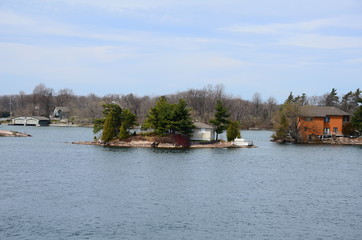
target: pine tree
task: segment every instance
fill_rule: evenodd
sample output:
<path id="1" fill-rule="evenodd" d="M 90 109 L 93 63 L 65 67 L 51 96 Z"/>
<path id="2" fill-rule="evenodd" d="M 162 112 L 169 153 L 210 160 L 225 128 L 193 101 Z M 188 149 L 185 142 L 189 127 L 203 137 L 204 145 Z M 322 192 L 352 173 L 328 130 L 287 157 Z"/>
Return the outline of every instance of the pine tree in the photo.
<path id="1" fill-rule="evenodd" d="M 325 103 L 326 106 L 337 106 L 339 102 L 339 97 L 337 95 L 337 90 L 334 88 L 332 88 L 331 92 L 326 96 Z"/>
<path id="2" fill-rule="evenodd" d="M 228 119 L 230 115 L 228 114 L 227 110 L 223 105 L 221 101 L 219 100 L 216 105 L 215 110 L 216 110 L 214 119 L 210 120 L 210 123 L 214 125 L 216 127 L 215 132 L 217 133 L 216 136 L 216 140 L 218 140 L 218 135 L 222 133 L 227 127 L 229 123 L 229 121 Z"/>
<path id="3" fill-rule="evenodd" d="M 103 118 L 97 119 L 94 121 L 94 125 L 93 132 L 96 133 L 102 130 L 101 141 L 108 142 L 114 139 L 114 138 L 119 137 L 122 139 L 128 136 L 128 129 L 136 123 L 136 116 L 128 109 L 123 110 L 119 105 L 115 104 L 107 104 L 103 105 L 103 109 L 104 107 L 103 114 Z"/>
<path id="4" fill-rule="evenodd" d="M 359 99 L 359 104 L 360 104 L 356 111 L 355 112 L 351 119 L 351 123 L 353 127 L 355 127 L 361 134 L 362 132 L 362 98 Z"/>
<path id="5" fill-rule="evenodd" d="M 103 141 L 108 142 L 114 138 L 119 134 L 119 131 L 122 120 L 122 110 L 120 106 L 116 104 L 108 104 L 103 106 L 105 108 L 104 112 L 106 115 L 104 122 L 103 130 L 101 138 Z"/>
<path id="6" fill-rule="evenodd" d="M 175 133 L 175 132 L 190 136 L 193 131 L 194 127 L 195 127 L 190 116 L 190 110 L 191 109 L 187 108 L 187 104 L 185 100 L 181 99 L 180 99 L 178 103 L 173 105 L 173 110 L 171 116 L 172 122 L 171 120 L 170 126 L 171 124 L 170 128 L 171 132 Z"/>
<path id="7" fill-rule="evenodd" d="M 147 116 L 145 123 L 143 124 L 143 128 L 146 129 L 153 128 L 156 134 L 173 134 L 177 133 L 182 134 L 189 136 L 192 132 L 194 128 L 194 125 L 190 116 L 190 111 L 187 107 L 186 102 L 182 99 L 176 104 L 172 104 L 168 103 L 166 97 L 162 97 L 157 100 L 155 107 L 151 108 Z"/>
<path id="8" fill-rule="evenodd" d="M 240 123 L 237 121 L 231 121 L 228 126 L 226 134 L 227 134 L 227 141 L 232 141 L 236 138 L 240 138 L 241 137 L 240 132 Z"/>

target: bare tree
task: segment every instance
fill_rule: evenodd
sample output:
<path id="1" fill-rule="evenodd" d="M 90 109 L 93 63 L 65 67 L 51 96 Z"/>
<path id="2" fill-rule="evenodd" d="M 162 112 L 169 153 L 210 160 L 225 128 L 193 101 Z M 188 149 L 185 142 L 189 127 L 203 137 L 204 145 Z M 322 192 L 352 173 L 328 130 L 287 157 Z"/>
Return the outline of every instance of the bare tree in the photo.
<path id="1" fill-rule="evenodd" d="M 43 84 L 39 84 L 34 88 L 33 93 L 33 107 L 34 107 L 33 111 L 33 115 L 37 115 L 42 116 L 49 117 L 54 108 L 53 103 L 53 89 L 49 88 L 48 88 Z"/>

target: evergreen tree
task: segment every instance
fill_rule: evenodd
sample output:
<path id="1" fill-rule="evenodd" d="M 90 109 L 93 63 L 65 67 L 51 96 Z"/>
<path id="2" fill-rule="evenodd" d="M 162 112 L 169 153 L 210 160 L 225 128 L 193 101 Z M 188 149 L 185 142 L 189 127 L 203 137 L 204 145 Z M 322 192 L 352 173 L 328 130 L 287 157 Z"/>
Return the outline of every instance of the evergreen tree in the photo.
<path id="1" fill-rule="evenodd" d="M 145 123 L 143 124 L 143 128 L 146 129 L 153 128 L 156 134 L 173 134 L 177 133 L 184 134 L 188 136 L 191 134 L 194 128 L 190 115 L 190 111 L 187 107 L 186 102 L 182 99 L 176 104 L 172 104 L 168 103 L 166 97 L 162 97 L 157 100 L 155 107 L 151 108 L 147 116 Z"/>
<path id="2" fill-rule="evenodd" d="M 192 134 L 193 130 L 195 127 L 192 121 L 190 114 L 190 110 L 191 109 L 187 108 L 187 104 L 185 100 L 181 99 L 180 99 L 178 103 L 173 105 L 173 109 L 171 113 L 170 132 L 172 133 L 176 133 L 176 132 L 189 136 Z"/>
<path id="3" fill-rule="evenodd" d="M 136 116 L 128 109 L 124 110 L 117 104 L 104 104 L 103 107 L 104 108 L 103 113 L 103 118 L 95 120 L 94 125 L 93 132 L 96 133 L 103 130 L 101 138 L 104 142 L 108 142 L 112 140 L 117 137 L 124 138 L 128 136 L 128 129 L 135 124 L 136 120 Z"/>
<path id="4" fill-rule="evenodd" d="M 343 110 L 350 113 L 353 107 L 353 94 L 351 90 L 350 92 L 349 92 L 342 97 L 341 106 L 342 110 Z"/>
<path id="5" fill-rule="evenodd" d="M 122 121 L 122 110 L 120 106 L 116 104 L 107 104 L 103 107 L 105 108 L 104 112 L 106 115 L 104 122 L 103 130 L 101 138 L 103 141 L 108 142 L 118 136 L 120 128 Z"/>
<path id="6" fill-rule="evenodd" d="M 120 140 L 125 139 L 129 137 L 129 133 L 125 125 L 126 124 L 121 124 L 119 135 L 118 136 Z"/>
<path id="7" fill-rule="evenodd" d="M 227 131 L 227 141 L 232 141 L 236 138 L 240 138 L 241 137 L 240 132 L 240 123 L 237 121 L 231 121 L 228 126 Z"/>
<path id="8" fill-rule="evenodd" d="M 332 88 L 331 92 L 326 96 L 325 103 L 326 106 L 337 106 L 339 102 L 339 97 L 337 95 L 337 90 L 334 88 Z"/>
<path id="9" fill-rule="evenodd" d="M 228 119 L 230 115 L 228 113 L 226 108 L 225 108 L 220 100 L 218 100 L 216 105 L 215 110 L 216 110 L 214 119 L 210 120 L 210 123 L 214 125 L 216 127 L 215 132 L 217 133 L 216 136 L 216 140 L 218 140 L 218 135 L 222 133 L 227 127 L 229 123 L 229 121 Z"/>
<path id="10" fill-rule="evenodd" d="M 146 117 L 147 117 L 142 127 L 146 129 L 152 128 L 156 134 L 164 134 L 168 133 L 169 128 L 169 124 L 171 112 L 172 109 L 166 98 L 167 97 L 162 96 L 157 100 L 156 105 L 152 108 L 150 110 Z"/>
<path id="11" fill-rule="evenodd" d="M 351 123 L 353 127 L 355 127 L 361 134 L 362 132 L 362 98 L 359 99 L 359 104 L 360 104 L 356 111 L 355 112 L 351 119 Z"/>

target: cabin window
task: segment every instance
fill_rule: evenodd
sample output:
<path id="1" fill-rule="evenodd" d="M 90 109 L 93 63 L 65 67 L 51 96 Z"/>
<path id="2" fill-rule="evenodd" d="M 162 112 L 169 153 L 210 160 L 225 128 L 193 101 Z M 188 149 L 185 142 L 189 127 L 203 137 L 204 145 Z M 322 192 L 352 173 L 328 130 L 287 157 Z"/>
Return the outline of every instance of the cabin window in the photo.
<path id="1" fill-rule="evenodd" d="M 324 119 L 324 121 L 325 123 L 329 123 L 330 121 L 330 116 L 326 116 Z"/>
<path id="2" fill-rule="evenodd" d="M 304 127 L 304 131 L 307 132 L 308 128 L 306 127 Z"/>
<path id="3" fill-rule="evenodd" d="M 333 130 L 333 131 L 336 135 L 338 132 L 338 127 L 334 127 Z"/>
<path id="4" fill-rule="evenodd" d="M 304 120 L 307 121 L 312 121 L 314 119 L 311 117 L 305 117 Z"/>
<path id="5" fill-rule="evenodd" d="M 330 129 L 328 128 L 324 128 L 324 134 L 330 134 Z"/>
<path id="6" fill-rule="evenodd" d="M 206 133 L 206 129 L 205 128 L 201 128 L 200 131 L 202 133 Z"/>

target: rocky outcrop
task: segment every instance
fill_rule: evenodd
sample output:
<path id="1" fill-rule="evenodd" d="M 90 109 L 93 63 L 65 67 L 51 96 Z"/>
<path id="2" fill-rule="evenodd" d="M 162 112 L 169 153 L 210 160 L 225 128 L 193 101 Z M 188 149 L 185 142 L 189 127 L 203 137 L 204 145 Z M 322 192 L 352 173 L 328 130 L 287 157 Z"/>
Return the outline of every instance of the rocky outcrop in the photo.
<path id="1" fill-rule="evenodd" d="M 0 130 L 0 137 L 31 137 L 31 135 L 29 134 L 19 132 L 15 131 Z"/>

